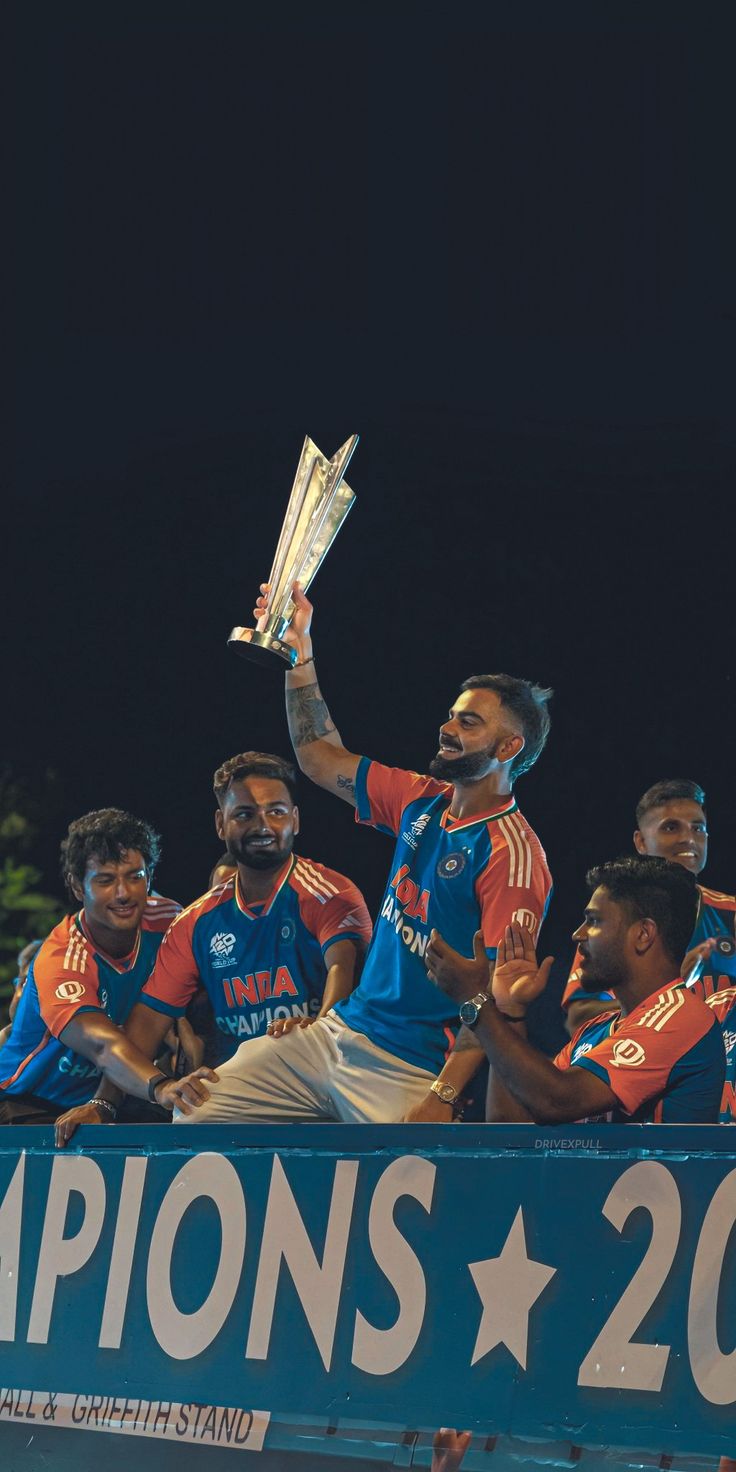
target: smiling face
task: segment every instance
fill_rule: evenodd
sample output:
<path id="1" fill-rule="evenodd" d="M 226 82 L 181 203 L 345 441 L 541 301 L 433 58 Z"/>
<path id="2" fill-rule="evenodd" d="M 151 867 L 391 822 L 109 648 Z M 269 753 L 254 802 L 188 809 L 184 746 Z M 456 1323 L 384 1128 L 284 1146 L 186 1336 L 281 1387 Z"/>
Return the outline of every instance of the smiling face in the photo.
<path id="1" fill-rule="evenodd" d="M 117 861 L 105 860 L 94 854 L 88 858 L 82 883 L 70 876 L 69 883 L 75 896 L 83 905 L 85 919 L 93 939 L 102 949 L 114 954 L 121 954 L 121 947 L 131 949 L 137 932 L 140 927 L 148 896 L 149 876 L 143 856 L 138 850 L 123 850 Z"/>
<path id="2" fill-rule="evenodd" d="M 650 809 L 641 821 L 641 828 L 634 833 L 634 843 L 639 854 L 661 857 L 680 864 L 696 875 L 704 868 L 707 857 L 707 823 L 703 808 L 693 800 L 684 798 L 672 800 Z"/>
<path id="3" fill-rule="evenodd" d="M 521 750 L 524 744 L 522 735 L 514 729 L 513 716 L 505 710 L 497 692 L 475 687 L 461 693 L 440 729 L 438 753 L 430 764 L 429 773 L 438 779 L 455 783 L 467 783 L 481 780 L 497 767 L 512 760 Z"/>
<path id="4" fill-rule="evenodd" d="M 284 783 L 279 780 L 255 776 L 232 780 L 220 809 L 216 811 L 215 819 L 218 835 L 225 843 L 229 852 L 238 863 L 255 870 L 275 869 L 281 866 L 292 852 L 294 840 L 299 830 L 299 814 Z"/>

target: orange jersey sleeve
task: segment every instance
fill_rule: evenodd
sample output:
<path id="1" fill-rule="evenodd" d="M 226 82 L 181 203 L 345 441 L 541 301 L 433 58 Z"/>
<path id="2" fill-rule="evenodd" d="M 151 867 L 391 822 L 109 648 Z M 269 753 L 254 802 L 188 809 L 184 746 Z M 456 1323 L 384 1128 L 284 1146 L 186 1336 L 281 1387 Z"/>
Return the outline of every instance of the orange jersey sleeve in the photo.
<path id="1" fill-rule="evenodd" d="M 170 925 L 160 946 L 155 964 L 150 976 L 139 996 L 139 1002 L 151 1005 L 154 1010 L 170 1011 L 178 1016 L 184 1012 L 198 985 L 199 975 L 192 948 L 192 932 L 201 907 L 201 900 L 180 913 Z"/>
<path id="2" fill-rule="evenodd" d="M 481 912 L 481 927 L 486 950 L 494 957 L 507 926 L 514 920 L 528 927 L 536 944 L 548 904 L 552 883 L 544 852 L 536 836 L 518 812 L 514 811 L 503 818 L 488 825 L 492 838 L 492 850 L 487 863 L 476 881 L 476 894 Z"/>
<path id="3" fill-rule="evenodd" d="M 632 1114 L 647 1101 L 664 1093 L 674 1068 L 705 1036 L 714 1025 L 714 1019 L 703 1003 L 682 985 L 674 985 L 646 999 L 623 1020 L 615 1020 L 607 1035 L 582 1054 L 578 1051 L 587 1031 L 600 1024 L 601 1018 L 583 1025 L 572 1040 L 553 1061 L 560 1069 L 574 1066 L 587 1068 L 605 1081 L 626 1113 Z"/>
<path id="4" fill-rule="evenodd" d="M 97 967 L 92 950 L 82 932 L 77 927 L 73 916 L 68 916 L 51 933 L 38 952 L 34 960 L 33 971 L 42 1019 L 54 1037 L 58 1037 L 77 1012 L 90 1009 L 102 1010 L 99 999 L 99 980 Z"/>
<path id="5" fill-rule="evenodd" d="M 450 785 L 405 769 L 392 768 L 362 757 L 356 780 L 356 822 L 371 824 L 398 837 L 403 811 L 410 802 L 428 796 L 434 797 L 445 792 L 450 796 L 452 789 Z"/>
<path id="6" fill-rule="evenodd" d="M 299 908 L 306 927 L 319 942 L 323 950 L 333 942 L 344 938 L 362 942 L 367 948 L 372 934 L 372 922 L 362 894 L 353 882 L 341 874 L 313 861 L 297 855 L 291 880 L 299 896 Z"/>

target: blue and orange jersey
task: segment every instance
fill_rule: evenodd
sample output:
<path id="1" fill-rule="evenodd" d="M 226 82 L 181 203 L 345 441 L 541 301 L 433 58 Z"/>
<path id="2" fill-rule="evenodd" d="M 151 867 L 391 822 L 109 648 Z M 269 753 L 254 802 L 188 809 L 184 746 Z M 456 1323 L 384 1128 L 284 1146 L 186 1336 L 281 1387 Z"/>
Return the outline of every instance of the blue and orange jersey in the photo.
<path id="1" fill-rule="evenodd" d="M 614 1122 L 713 1123 L 718 1119 L 725 1073 L 725 1059 L 720 1027 L 711 1010 L 679 978 L 663 990 L 648 997 L 625 1016 L 610 1011 L 585 1022 L 554 1060 L 557 1068 L 583 1067 L 607 1083 L 619 1104 L 607 1117 Z"/>
<path id="2" fill-rule="evenodd" d="M 96 947 L 86 926 L 84 911 L 65 917 L 50 934 L 33 959 L 8 1040 L 0 1052 L 0 1089 L 7 1094 L 29 1093 L 68 1109 L 89 1099 L 96 1089 L 100 1071 L 87 1059 L 64 1045 L 60 1037 L 69 1021 L 86 1010 L 102 1011 L 119 1026 L 125 1022 L 151 971 L 166 930 L 181 908 L 176 902 L 158 895 L 149 897 L 134 948 L 127 957 L 111 958 Z"/>
<path id="3" fill-rule="evenodd" d="M 706 998 L 706 1005 L 716 1018 L 721 1029 L 726 1061 L 726 1072 L 721 1100 L 720 1115 L 720 1123 L 736 1124 L 736 985 L 720 989 Z"/>
<path id="4" fill-rule="evenodd" d="M 368 1036 L 374 1044 L 416 1066 L 438 1072 L 453 1044 L 458 1025 L 457 1006 L 433 985 L 426 972 L 425 953 L 431 929 L 436 927 L 447 943 L 463 955 L 472 958 L 474 933 L 481 930 L 489 959 L 495 959 L 497 946 L 512 918 L 526 923 L 536 939 L 550 898 L 551 880 L 541 843 L 520 814 L 513 796 L 499 799 L 492 811 L 461 821 L 450 816 L 452 785 L 362 758 L 356 777 L 356 820 L 398 838 L 390 875 L 359 987 L 335 1008 L 350 1027 Z"/>
<path id="5" fill-rule="evenodd" d="M 712 937 L 717 937 L 717 944 L 712 954 L 687 981 L 701 998 L 705 998 L 722 989 L 736 985 L 736 898 L 698 884 L 699 896 L 698 911 L 695 928 L 687 950 L 689 950 Z M 565 1012 L 573 1001 L 599 999 L 602 1003 L 613 999 L 612 992 L 587 993 L 580 984 L 580 953 L 577 949 L 561 1002 Z"/>
<path id="6" fill-rule="evenodd" d="M 140 1000 L 154 1010 L 181 1016 L 201 979 L 208 992 L 218 1027 L 230 1044 L 223 1043 L 222 1054 L 229 1057 L 239 1043 L 264 1033 L 270 1021 L 293 1016 L 314 1016 L 319 1012 L 327 973 L 325 955 L 334 943 L 347 938 L 363 950 L 371 939 L 371 920 L 361 892 L 348 878 L 320 864 L 294 854 L 276 876 L 270 896 L 257 907 L 244 902 L 237 875 L 209 891 L 182 912 L 170 928 Z"/>

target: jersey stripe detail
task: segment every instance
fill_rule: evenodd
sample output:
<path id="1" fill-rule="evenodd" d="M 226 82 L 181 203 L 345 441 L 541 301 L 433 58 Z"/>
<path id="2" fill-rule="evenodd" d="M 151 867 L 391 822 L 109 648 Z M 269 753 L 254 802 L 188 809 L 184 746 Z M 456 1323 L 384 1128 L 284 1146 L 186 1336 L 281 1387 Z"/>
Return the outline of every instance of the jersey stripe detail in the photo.
<path id="1" fill-rule="evenodd" d="M 319 900 L 321 904 L 325 904 L 330 896 L 314 886 L 310 879 L 302 872 L 300 872 L 297 865 L 294 872 L 294 879 L 305 888 L 308 892 Z"/>
<path id="2" fill-rule="evenodd" d="M 63 963 L 63 970 L 79 971 L 81 975 L 86 968 L 87 952 L 86 942 L 83 936 L 72 929 L 70 933 L 69 940 Z"/>
<path id="3" fill-rule="evenodd" d="M 508 817 L 499 819 L 499 826 L 508 844 L 510 861 L 508 887 L 529 888 L 531 884 L 532 862 L 533 856 L 526 832 L 514 814 Z"/>
<path id="4" fill-rule="evenodd" d="M 315 882 L 327 889 L 332 894 L 337 895 L 340 893 L 339 888 L 328 879 L 325 874 L 316 869 L 309 861 L 301 857 L 297 857 L 296 864 L 296 870 L 306 870 Z"/>
<path id="5" fill-rule="evenodd" d="M 508 820 L 509 824 L 516 830 L 519 838 L 524 864 L 523 882 L 520 879 L 520 887 L 529 888 L 531 884 L 532 858 L 532 849 L 528 837 L 527 831 L 519 815 L 515 812 Z"/>
<path id="6" fill-rule="evenodd" d="M 670 1019 L 685 1004 L 685 994 L 683 989 L 670 989 L 659 995 L 657 1001 L 639 1020 L 636 1025 L 640 1027 L 652 1028 L 656 1031 L 660 1031 Z"/>
<path id="7" fill-rule="evenodd" d="M 4 1080 L 0 1081 L 0 1088 L 5 1089 L 14 1083 L 19 1077 L 27 1066 L 45 1047 L 50 1040 L 52 1036 L 49 1030 L 46 1030 L 41 1040 L 37 1045 L 35 1049 L 23 1059 L 12 1076 Z"/>

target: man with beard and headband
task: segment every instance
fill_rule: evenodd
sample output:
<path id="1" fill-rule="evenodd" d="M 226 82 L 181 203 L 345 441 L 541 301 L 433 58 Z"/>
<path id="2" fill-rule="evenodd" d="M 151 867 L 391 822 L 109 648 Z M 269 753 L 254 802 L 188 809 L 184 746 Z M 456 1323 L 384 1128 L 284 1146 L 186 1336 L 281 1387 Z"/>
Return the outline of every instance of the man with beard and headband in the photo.
<path id="1" fill-rule="evenodd" d="M 696 917 L 698 897 L 694 876 L 682 866 L 660 858 L 635 856 L 603 864 L 587 873 L 591 893 L 582 923 L 573 936 L 580 950 L 580 984 L 590 995 L 605 989 L 615 996 L 619 1010 L 606 1010 L 585 1022 L 553 1061 L 525 1040 L 523 1021 L 527 1006 L 544 989 L 552 964 L 550 957 L 538 967 L 532 933 L 514 922 L 499 941 L 498 960 L 490 990 L 486 986 L 482 957 L 470 962 L 455 952 L 437 932 L 428 946 L 428 971 L 442 993 L 453 997 L 491 1062 L 487 1116 L 490 1122 L 535 1122 L 539 1124 L 608 1120 L 613 1122 L 716 1123 L 725 1073 L 725 1055 L 721 1032 L 713 1012 L 681 979 L 680 967 Z"/>
<path id="2" fill-rule="evenodd" d="M 538 839 L 518 813 L 512 790 L 514 778 L 532 766 L 544 746 L 549 728 L 548 691 L 504 674 L 468 679 L 440 732 L 440 749 L 427 777 L 379 765 L 344 749 L 316 683 L 310 633 L 312 607 L 296 585 L 294 589 L 295 614 L 286 637 L 297 649 L 297 664 L 287 674 L 287 718 L 299 765 L 312 779 L 356 808 L 356 819 L 397 837 L 397 845 L 384 898 L 359 986 L 306 1032 L 291 1033 L 277 1048 L 269 1038 L 249 1043 L 219 1069 L 202 1121 L 249 1119 L 274 1120 L 326 1118 L 349 1122 L 392 1122 L 406 1118 L 450 1120 L 460 1093 L 483 1057 L 471 1034 L 469 1051 L 452 1052 L 458 1025 L 457 1009 L 433 987 L 426 974 L 425 954 L 431 927 L 442 928 L 458 949 L 472 956 L 474 932 L 483 930 L 488 982 L 498 936 L 514 917 L 523 919 L 538 934 L 552 883 Z"/>

